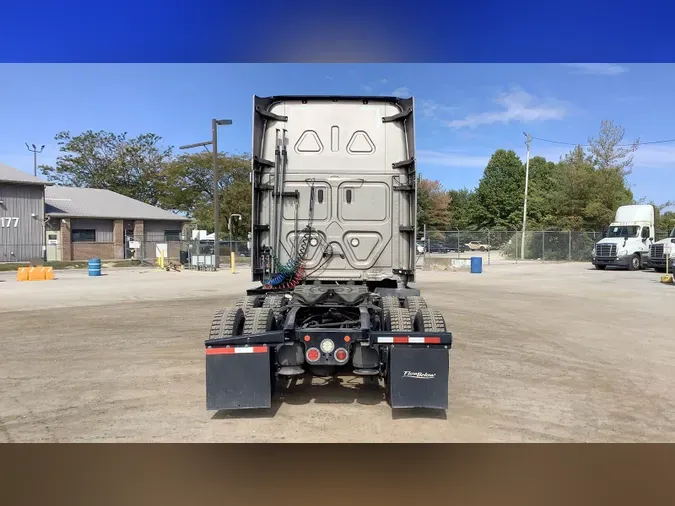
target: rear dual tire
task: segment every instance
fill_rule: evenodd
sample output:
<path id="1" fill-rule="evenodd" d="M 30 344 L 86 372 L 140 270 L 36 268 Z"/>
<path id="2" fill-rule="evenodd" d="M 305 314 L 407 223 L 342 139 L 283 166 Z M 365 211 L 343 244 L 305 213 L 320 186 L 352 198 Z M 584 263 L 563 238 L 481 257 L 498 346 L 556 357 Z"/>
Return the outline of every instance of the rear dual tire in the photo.
<path id="1" fill-rule="evenodd" d="M 250 308 L 246 311 L 241 307 L 219 309 L 215 314 L 213 318 L 209 335 L 209 339 L 217 339 L 235 336 L 256 334 L 274 330 L 276 322 L 274 312 L 271 308 Z"/>

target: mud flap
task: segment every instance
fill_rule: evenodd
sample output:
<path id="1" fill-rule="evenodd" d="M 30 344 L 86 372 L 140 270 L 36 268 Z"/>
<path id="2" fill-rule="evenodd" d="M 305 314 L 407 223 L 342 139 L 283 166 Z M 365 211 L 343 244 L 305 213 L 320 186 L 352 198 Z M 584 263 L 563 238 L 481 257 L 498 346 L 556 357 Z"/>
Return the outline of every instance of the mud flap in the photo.
<path id="1" fill-rule="evenodd" d="M 443 347 L 412 347 L 404 346 L 392 346 L 389 351 L 388 385 L 391 408 L 427 408 L 448 409 L 449 350 Z"/>
<path id="2" fill-rule="evenodd" d="M 206 348 L 206 398 L 207 410 L 227 410 L 261 408 L 270 408 L 272 393 L 270 354 L 268 346 L 254 346 L 248 347 Z"/>

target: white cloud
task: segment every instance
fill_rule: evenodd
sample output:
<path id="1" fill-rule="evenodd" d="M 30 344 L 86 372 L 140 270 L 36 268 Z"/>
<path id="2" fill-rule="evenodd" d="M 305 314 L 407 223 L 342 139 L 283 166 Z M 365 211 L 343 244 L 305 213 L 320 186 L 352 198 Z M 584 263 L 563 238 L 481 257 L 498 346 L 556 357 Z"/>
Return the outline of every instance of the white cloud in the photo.
<path id="1" fill-rule="evenodd" d="M 497 111 L 491 111 L 469 115 L 463 119 L 453 120 L 446 124 L 452 128 L 476 128 L 477 126 L 498 123 L 508 124 L 512 122 L 521 122 L 525 123 L 550 120 L 559 120 L 567 116 L 567 106 L 563 103 L 554 99 L 541 100 L 519 88 L 515 88 L 507 92 L 502 93 L 494 99 L 495 103 L 501 106 L 503 110 Z"/>
<path id="2" fill-rule="evenodd" d="M 327 76 L 329 75 L 325 76 L 325 77 L 327 80 L 331 80 L 332 82 L 333 78 L 332 76 Z"/>
<path id="3" fill-rule="evenodd" d="M 388 79 L 384 78 L 380 80 L 381 85 L 382 84 L 386 84 L 388 83 Z"/>
<path id="4" fill-rule="evenodd" d="M 420 99 L 416 106 L 418 110 L 423 115 L 427 117 L 433 118 L 437 117 L 440 113 L 450 113 L 454 111 L 457 107 L 440 104 L 432 100 L 428 100 Z"/>
<path id="5" fill-rule="evenodd" d="M 373 90 L 372 86 L 364 84 L 362 84 L 361 87 L 361 89 L 369 93 L 373 91 Z"/>
<path id="6" fill-rule="evenodd" d="M 419 163 L 439 166 L 465 168 L 484 168 L 489 160 L 490 155 L 479 155 L 467 154 L 462 152 L 446 150 L 439 151 L 435 150 L 418 150 L 416 156 Z"/>
<path id="7" fill-rule="evenodd" d="M 407 98 L 411 96 L 411 94 L 409 88 L 405 87 L 399 87 L 392 91 L 389 95 L 398 97 Z"/>
<path id="8" fill-rule="evenodd" d="M 619 64 L 605 63 L 568 63 L 563 65 L 567 66 L 573 69 L 573 73 L 576 73 L 592 75 L 613 76 L 622 74 L 628 72 L 628 68 Z"/>
<path id="9" fill-rule="evenodd" d="M 635 169 L 643 168 L 664 169 L 675 170 L 675 145 L 643 145 L 638 148 L 634 155 L 633 165 Z"/>

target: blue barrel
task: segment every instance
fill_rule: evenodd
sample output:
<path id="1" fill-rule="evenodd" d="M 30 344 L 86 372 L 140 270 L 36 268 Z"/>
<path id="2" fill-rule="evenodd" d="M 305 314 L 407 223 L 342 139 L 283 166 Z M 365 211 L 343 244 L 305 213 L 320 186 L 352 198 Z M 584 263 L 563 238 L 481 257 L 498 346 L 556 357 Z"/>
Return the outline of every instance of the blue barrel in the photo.
<path id="1" fill-rule="evenodd" d="M 101 260 L 98 258 L 93 258 L 89 260 L 88 265 L 88 270 L 89 276 L 101 276 Z"/>
<path id="2" fill-rule="evenodd" d="M 482 272 L 482 257 L 471 257 L 471 273 L 476 274 L 478 274 Z"/>

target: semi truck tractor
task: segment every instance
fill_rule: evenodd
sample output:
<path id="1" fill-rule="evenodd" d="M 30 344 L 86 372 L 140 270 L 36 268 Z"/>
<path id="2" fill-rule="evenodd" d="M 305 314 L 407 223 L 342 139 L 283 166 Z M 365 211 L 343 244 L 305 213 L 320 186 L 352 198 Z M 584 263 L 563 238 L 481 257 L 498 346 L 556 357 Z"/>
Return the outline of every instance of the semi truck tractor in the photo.
<path id="1" fill-rule="evenodd" d="M 592 264 L 598 269 L 602 270 L 609 266 L 622 267 L 631 270 L 638 270 L 646 266 L 650 251 L 650 247 L 655 238 L 654 223 L 654 208 L 650 205 L 626 205 L 618 208 L 614 220 L 609 227 L 607 235 L 594 246 L 592 252 Z"/>
<path id="2" fill-rule="evenodd" d="M 675 266 L 675 227 L 670 232 L 667 238 L 657 241 L 651 245 L 648 261 L 648 266 L 659 272 L 667 272 L 672 273 Z M 669 263 L 667 267 L 667 262 Z"/>
<path id="3" fill-rule="evenodd" d="M 216 311 L 205 347 L 206 400 L 207 410 L 229 410 L 270 407 L 277 385 L 298 376 L 325 377 L 348 375 L 383 388 L 391 408 L 448 408 L 449 355 L 453 340 L 442 313 L 430 305 L 415 286 L 417 179 L 415 153 L 414 106 L 412 98 L 353 96 L 257 96 L 253 97 L 251 274 L 254 285 L 232 306 Z"/>

